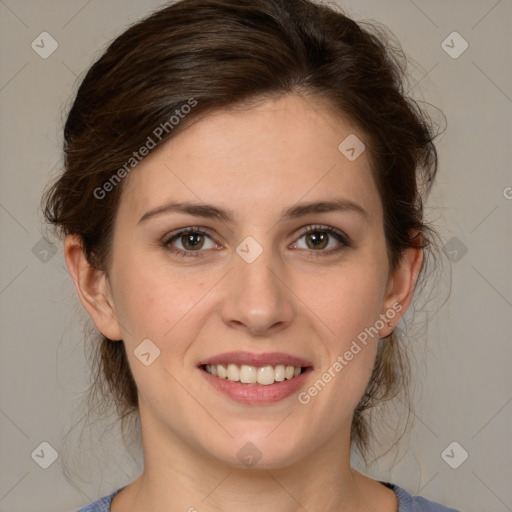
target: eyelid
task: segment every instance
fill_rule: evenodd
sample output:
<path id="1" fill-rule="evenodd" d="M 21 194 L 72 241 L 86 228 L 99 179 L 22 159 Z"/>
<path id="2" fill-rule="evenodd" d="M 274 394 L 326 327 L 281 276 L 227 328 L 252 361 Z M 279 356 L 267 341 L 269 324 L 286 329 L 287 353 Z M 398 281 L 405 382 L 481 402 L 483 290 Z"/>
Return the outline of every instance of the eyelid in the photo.
<path id="1" fill-rule="evenodd" d="M 314 225 L 309 224 L 299 230 L 298 239 L 309 233 L 314 233 L 320 231 L 324 231 L 328 233 L 336 238 L 347 246 L 351 246 L 352 243 L 350 237 L 340 230 L 331 226 L 318 224 Z"/>
<path id="2" fill-rule="evenodd" d="M 209 237 L 217 246 L 222 245 L 216 242 L 211 234 L 209 229 L 197 226 L 189 226 L 191 227 L 182 228 L 171 232 L 165 235 L 162 240 L 162 244 L 164 248 L 177 255 L 182 256 L 191 256 L 196 257 L 202 255 L 199 253 L 206 252 L 202 250 L 194 251 L 179 249 L 171 245 L 171 241 L 178 239 L 182 236 L 188 233 L 191 233 L 203 235 Z"/>
<path id="3" fill-rule="evenodd" d="M 163 237 L 162 242 L 165 243 L 169 243 L 172 239 L 177 238 L 183 234 L 192 233 L 197 233 L 208 236 L 212 239 L 212 236 L 209 229 L 204 227 L 196 226 L 188 226 L 190 227 L 181 228 L 168 233 Z"/>
<path id="4" fill-rule="evenodd" d="M 309 224 L 298 229 L 295 234 L 293 244 L 308 234 L 322 231 L 327 232 L 329 236 L 333 237 L 340 243 L 342 247 L 338 247 L 330 250 L 316 250 L 298 249 L 309 252 L 316 256 L 327 256 L 338 252 L 344 247 L 351 247 L 352 243 L 349 237 L 343 232 L 338 229 L 331 226 L 317 224 L 315 225 Z M 197 226 L 191 226 L 179 229 L 165 235 L 162 240 L 163 246 L 175 254 L 182 256 L 191 256 L 195 257 L 206 251 L 201 249 L 194 251 L 179 249 L 172 246 L 170 242 L 188 233 L 195 233 L 209 237 L 217 246 L 222 246 L 214 238 L 208 228 Z"/>

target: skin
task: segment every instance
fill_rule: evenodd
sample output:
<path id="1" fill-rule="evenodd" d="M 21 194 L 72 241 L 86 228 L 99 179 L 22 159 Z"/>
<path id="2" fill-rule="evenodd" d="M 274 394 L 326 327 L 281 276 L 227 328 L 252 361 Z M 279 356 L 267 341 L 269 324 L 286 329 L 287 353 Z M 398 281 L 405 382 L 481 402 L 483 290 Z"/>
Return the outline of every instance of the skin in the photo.
<path id="1" fill-rule="evenodd" d="M 352 414 L 366 388 L 376 356 L 377 335 L 306 405 L 299 404 L 296 393 L 277 403 L 259 406 L 236 403 L 214 389 L 202 376 L 197 363 L 216 354 L 238 350 L 260 353 L 280 351 L 307 359 L 314 366 L 302 390 L 306 390 L 345 352 L 360 332 L 372 325 L 396 303 L 402 306 L 401 313 L 379 331 L 379 337 L 387 337 L 409 305 L 423 257 L 421 249 L 405 250 L 400 267 L 391 274 L 386 254 L 382 206 L 371 174 L 368 150 L 351 163 L 337 148 L 350 133 L 364 141 L 365 135 L 345 119 L 331 115 L 326 104 L 312 98 L 289 95 L 242 110 L 216 111 L 195 123 L 151 153 L 127 178 L 116 217 L 109 276 L 89 266 L 75 235 L 65 239 L 65 257 L 82 302 L 101 333 L 113 340 L 123 340 L 138 389 L 145 465 L 143 474 L 113 499 L 112 511 L 184 511 L 194 507 L 199 511 L 268 511 L 325 510 L 397 512 L 397 500 L 394 491 L 350 468 L 350 430 Z M 233 222 L 173 212 L 154 216 L 139 223 L 143 214 L 172 200 L 212 204 L 233 213 Z M 362 206 L 368 217 L 352 211 L 314 213 L 283 221 L 281 211 L 299 203 L 328 200 L 341 197 Z M 201 227 L 209 232 L 192 256 L 180 257 L 165 246 L 166 236 L 185 227 Z M 331 226 L 351 238 L 349 247 L 331 237 L 325 247 L 311 248 L 311 235 L 304 235 L 305 226 Z M 150 339 L 160 350 L 160 357 L 146 367 L 133 354 L 143 339 Z M 235 250 L 248 235 L 254 238 L 264 251 L 254 262 L 248 264 Z M 236 454 L 249 441 L 263 454 L 256 467 L 246 468 Z M 176 238 L 172 247 L 183 250 L 183 239 Z"/>

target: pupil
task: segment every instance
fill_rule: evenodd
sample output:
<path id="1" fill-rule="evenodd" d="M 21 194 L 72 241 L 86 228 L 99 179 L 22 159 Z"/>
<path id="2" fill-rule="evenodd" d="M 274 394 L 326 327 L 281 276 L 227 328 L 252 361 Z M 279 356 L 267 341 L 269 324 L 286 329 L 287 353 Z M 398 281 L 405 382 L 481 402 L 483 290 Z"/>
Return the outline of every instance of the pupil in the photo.
<path id="1" fill-rule="evenodd" d="M 194 242 L 195 237 L 200 239 L 202 235 L 198 234 L 190 234 L 185 236 L 186 240 L 185 245 L 186 248 L 194 248 L 199 245 L 201 245 L 201 240 L 200 240 L 195 243 Z"/>
<path id="2" fill-rule="evenodd" d="M 326 245 L 323 243 L 327 240 L 327 236 L 325 233 L 321 234 L 317 232 L 310 235 L 312 242 L 313 247 L 317 247 Z"/>

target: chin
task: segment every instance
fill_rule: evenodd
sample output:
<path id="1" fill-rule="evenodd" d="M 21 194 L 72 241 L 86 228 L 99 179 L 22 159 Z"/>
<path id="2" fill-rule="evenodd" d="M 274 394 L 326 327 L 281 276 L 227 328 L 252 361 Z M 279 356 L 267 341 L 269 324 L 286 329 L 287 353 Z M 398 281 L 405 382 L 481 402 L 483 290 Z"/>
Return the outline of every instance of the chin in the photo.
<path id="1" fill-rule="evenodd" d="M 273 470 L 286 468 L 297 462 L 306 455 L 304 448 L 305 444 L 302 442 L 295 443 L 288 435 L 288 442 L 282 438 L 270 439 L 267 432 L 259 437 L 254 435 L 237 438 L 221 446 L 217 445 L 214 450 L 208 450 L 210 455 L 218 461 L 231 467 L 239 469 L 249 469 L 254 471 L 261 470 Z"/>

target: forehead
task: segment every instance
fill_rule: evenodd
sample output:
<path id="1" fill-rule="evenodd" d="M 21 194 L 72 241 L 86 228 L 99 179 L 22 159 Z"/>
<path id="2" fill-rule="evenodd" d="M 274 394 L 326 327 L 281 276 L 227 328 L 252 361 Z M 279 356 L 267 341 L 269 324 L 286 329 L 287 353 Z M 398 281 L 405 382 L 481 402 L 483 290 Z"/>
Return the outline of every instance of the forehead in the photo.
<path id="1" fill-rule="evenodd" d="M 291 205 L 300 201 L 311 201 L 340 196 L 359 202 L 369 213 L 379 217 L 380 203 L 372 176 L 368 151 L 363 151 L 354 161 L 346 157 L 361 151 L 365 138 L 364 134 L 341 116 L 332 114 L 326 104 L 312 98 L 290 95 L 277 99 L 265 100 L 249 108 L 237 108 L 212 112 L 154 150 L 126 177 L 119 213 L 133 217 L 143 215 L 145 211 L 173 199 L 183 201 L 205 202 L 248 214 L 256 208 L 261 217 L 281 209 L 283 203 Z"/>

